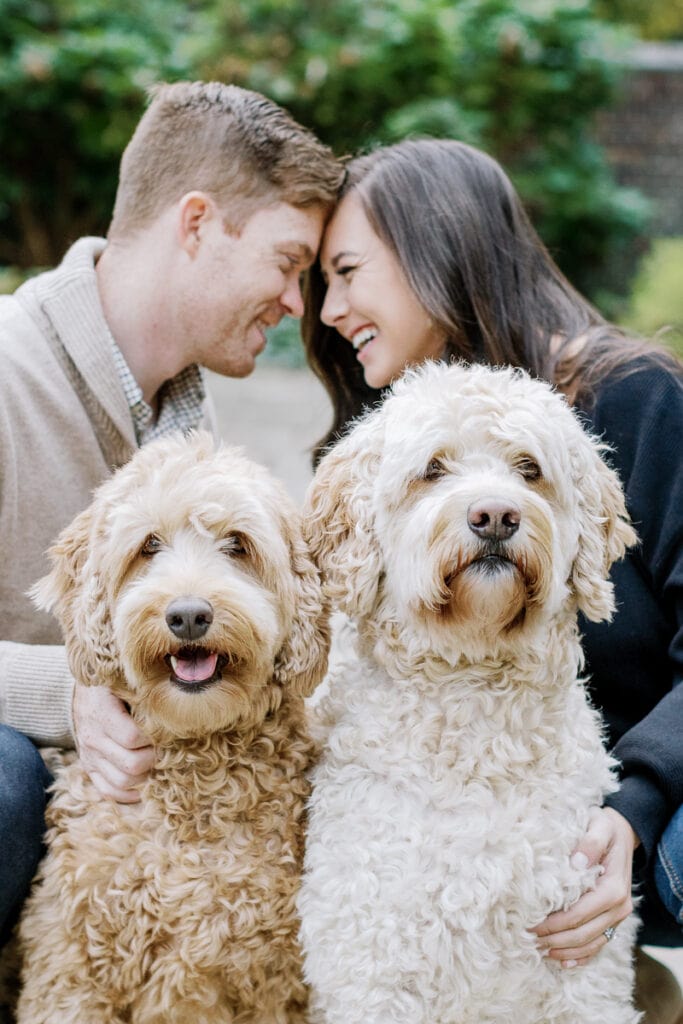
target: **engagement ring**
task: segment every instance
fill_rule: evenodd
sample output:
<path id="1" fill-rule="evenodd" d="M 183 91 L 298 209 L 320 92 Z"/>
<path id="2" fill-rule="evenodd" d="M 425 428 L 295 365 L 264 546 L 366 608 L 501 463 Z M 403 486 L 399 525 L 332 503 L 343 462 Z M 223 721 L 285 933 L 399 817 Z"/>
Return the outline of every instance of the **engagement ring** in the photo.
<path id="1" fill-rule="evenodd" d="M 609 943 L 615 934 L 616 928 L 611 926 L 603 931 L 603 934 Z"/>

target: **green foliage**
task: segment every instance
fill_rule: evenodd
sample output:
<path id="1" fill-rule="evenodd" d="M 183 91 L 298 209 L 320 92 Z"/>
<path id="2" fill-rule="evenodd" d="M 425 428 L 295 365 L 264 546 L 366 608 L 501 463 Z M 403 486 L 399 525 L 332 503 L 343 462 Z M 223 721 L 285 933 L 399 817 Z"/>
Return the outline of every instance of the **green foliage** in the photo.
<path id="1" fill-rule="evenodd" d="M 147 88 L 157 79 L 186 77 L 191 70 L 193 54 L 185 49 L 183 30 L 187 17 L 185 5 L 173 0 L 119 0 L 112 5 L 101 0 L 0 0 L 0 262 L 28 265 L 52 264 L 60 257 L 68 240 L 106 228 L 115 190 L 120 155 L 143 108 Z"/>
<path id="2" fill-rule="evenodd" d="M 340 152 L 353 152 L 366 142 L 384 140 L 383 116 L 419 98 L 451 97 L 453 27 L 449 4 L 442 0 L 321 0 L 313 6 L 304 0 L 215 0 L 214 58 L 206 65 L 211 74 L 265 92 L 286 106 Z"/>
<path id="3" fill-rule="evenodd" d="M 24 281 L 28 275 L 28 271 L 23 271 L 14 266 L 8 267 L 4 267 L 0 266 L 0 295 L 13 293 Z"/>
<path id="4" fill-rule="evenodd" d="M 457 137 L 486 149 L 500 159 L 516 183 L 538 229 L 567 274 L 581 290 L 616 309 L 615 295 L 625 290 L 637 248 L 634 242 L 647 220 L 648 206 L 636 192 L 618 188 L 590 129 L 596 111 L 610 102 L 620 75 L 617 55 L 626 38 L 623 33 L 595 17 L 595 0 L 322 0 L 313 7 L 305 0 L 213 0 L 215 55 L 207 60 L 206 72 L 267 93 L 286 105 L 340 153 L 354 152 L 413 134 Z"/>
<path id="5" fill-rule="evenodd" d="M 412 135 L 453 136 L 483 147 L 501 160 L 517 184 L 541 234 L 576 285 L 601 301 L 625 289 L 634 239 L 645 222 L 646 206 L 636 193 L 617 188 L 590 131 L 595 111 L 609 102 L 618 77 L 618 63 L 608 57 L 618 51 L 621 33 L 595 15 L 602 0 L 315 0 L 134 0 L 0 0 L 0 262 L 31 266 L 55 263 L 72 238 L 104 230 L 109 220 L 121 152 L 143 108 L 146 90 L 154 81 L 214 77 L 259 90 L 286 106 L 342 155 Z"/>
<path id="6" fill-rule="evenodd" d="M 267 331 L 267 346 L 261 358 L 268 363 L 289 368 L 302 368 L 305 364 L 305 357 L 301 337 L 300 322 L 290 317 L 284 317 L 280 323 Z"/>
<path id="7" fill-rule="evenodd" d="M 661 340 L 683 357 L 683 290 L 680 285 L 683 280 L 683 238 L 678 237 L 656 239 L 650 250 L 642 260 L 634 279 L 631 300 L 626 314 L 623 319 L 625 325 L 641 334 L 649 337 L 662 330 Z"/>
<path id="8" fill-rule="evenodd" d="M 658 40 L 683 40 L 683 0 L 596 0 L 598 15 L 606 20 L 631 25 L 643 39 Z"/>
<path id="9" fill-rule="evenodd" d="M 614 308 L 616 293 L 624 292 L 632 266 L 627 266 L 630 246 L 647 219 L 648 205 L 635 191 L 617 188 L 602 151 L 590 134 L 595 111 L 609 103 L 619 79 L 619 64 L 606 55 L 616 55 L 626 38 L 594 18 L 592 2 L 541 0 L 462 0 L 458 5 L 462 58 L 457 65 L 455 91 L 465 108 L 478 111 L 483 119 L 480 144 L 499 158 L 512 176 L 540 233 L 566 274 L 580 290 Z"/>

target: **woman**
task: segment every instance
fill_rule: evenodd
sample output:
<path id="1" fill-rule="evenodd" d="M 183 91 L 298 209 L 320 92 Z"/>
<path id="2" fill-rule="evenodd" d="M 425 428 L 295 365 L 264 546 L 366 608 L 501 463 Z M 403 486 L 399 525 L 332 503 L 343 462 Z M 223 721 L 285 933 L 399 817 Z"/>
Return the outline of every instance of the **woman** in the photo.
<path id="1" fill-rule="evenodd" d="M 653 868 L 661 835 L 683 799 L 683 686 L 674 685 L 683 678 L 683 389 L 679 365 L 667 354 L 629 337 L 604 319 L 565 279 L 538 238 L 501 166 L 481 152 L 452 140 L 405 141 L 351 161 L 338 207 L 327 228 L 319 260 L 309 275 L 303 333 L 308 360 L 330 395 L 334 411 L 333 426 L 317 448 L 316 456 L 408 366 L 429 358 L 517 365 L 555 384 L 584 417 L 588 427 L 614 446 L 612 461 L 625 485 L 630 512 L 642 543 L 613 573 L 619 613 L 612 625 L 581 622 L 595 702 L 605 713 L 609 740 L 623 764 L 623 786 L 604 809 L 596 810 L 590 830 L 574 856 L 603 864 L 598 886 L 566 912 L 554 914 L 538 927 L 539 942 L 567 967 L 578 966 L 599 951 L 631 909 L 631 873 L 634 860 L 647 895 L 640 909 L 646 923 L 641 941 L 681 945 L 681 928 L 656 896 Z M 669 863 L 683 855 L 680 826 L 668 848 Z M 671 892 L 664 883 L 665 904 Z"/>

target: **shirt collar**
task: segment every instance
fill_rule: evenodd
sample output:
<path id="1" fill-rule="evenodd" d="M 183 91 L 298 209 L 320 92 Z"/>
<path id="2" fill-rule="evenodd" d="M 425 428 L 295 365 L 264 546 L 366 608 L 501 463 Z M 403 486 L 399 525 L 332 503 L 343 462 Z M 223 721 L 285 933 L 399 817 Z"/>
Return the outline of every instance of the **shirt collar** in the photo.
<path id="1" fill-rule="evenodd" d="M 156 416 L 153 409 L 145 400 L 141 389 L 134 377 L 120 349 L 110 334 L 113 358 L 130 411 L 138 444 L 142 445 L 176 430 L 186 433 L 198 427 L 202 419 L 206 392 L 200 368 L 195 364 L 190 365 L 174 377 L 163 384 L 158 393 L 158 412 Z"/>

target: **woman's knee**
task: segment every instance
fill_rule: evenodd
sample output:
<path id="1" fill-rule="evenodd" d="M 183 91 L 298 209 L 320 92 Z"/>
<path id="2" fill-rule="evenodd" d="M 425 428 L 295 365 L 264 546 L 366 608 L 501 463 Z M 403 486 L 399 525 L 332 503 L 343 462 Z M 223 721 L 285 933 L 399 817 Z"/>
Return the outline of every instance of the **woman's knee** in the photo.
<path id="1" fill-rule="evenodd" d="M 669 911 L 683 928 L 683 805 L 678 810 L 667 827 L 660 841 L 655 864 L 655 881 L 660 898 Z"/>

